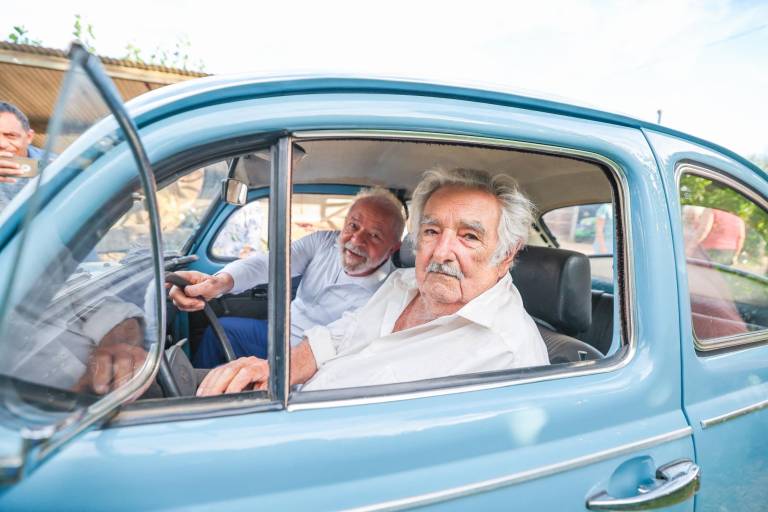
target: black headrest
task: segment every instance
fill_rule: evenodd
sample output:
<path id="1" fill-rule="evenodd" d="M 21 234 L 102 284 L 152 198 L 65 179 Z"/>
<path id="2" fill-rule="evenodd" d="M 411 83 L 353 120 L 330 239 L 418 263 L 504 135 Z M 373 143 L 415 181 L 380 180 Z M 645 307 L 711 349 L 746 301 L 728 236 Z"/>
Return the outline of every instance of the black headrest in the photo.
<path id="1" fill-rule="evenodd" d="M 396 267 L 401 268 L 410 268 L 415 266 L 415 256 L 412 238 L 409 234 L 403 240 L 401 246 L 397 252 L 393 255 L 392 260 Z"/>
<path id="2" fill-rule="evenodd" d="M 526 311 L 531 315 L 549 324 L 559 332 L 570 335 L 587 330 L 591 324 L 591 279 L 589 259 L 583 254 L 568 250 L 545 247 L 529 246 L 518 253 L 511 272 L 515 284 L 522 296 Z"/>

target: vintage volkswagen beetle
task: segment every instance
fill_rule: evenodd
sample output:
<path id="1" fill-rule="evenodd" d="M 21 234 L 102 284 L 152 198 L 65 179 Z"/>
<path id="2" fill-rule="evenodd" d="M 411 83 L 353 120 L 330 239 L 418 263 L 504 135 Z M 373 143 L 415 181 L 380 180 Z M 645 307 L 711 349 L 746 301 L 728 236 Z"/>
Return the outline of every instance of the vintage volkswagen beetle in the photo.
<path id="1" fill-rule="evenodd" d="M 123 109 L 94 58 L 77 47 L 52 130 L 50 150 L 59 156 L 0 215 L 1 394 L 0 508 L 4 510 L 279 509 L 397 510 L 411 508 L 557 510 L 760 510 L 768 500 L 768 411 L 768 290 L 766 274 L 768 187 L 765 174 L 742 158 L 714 144 L 634 119 L 552 101 L 487 91 L 403 81 L 329 78 L 273 79 L 215 77 L 174 85 L 138 98 Z M 540 209 L 529 247 L 512 270 L 530 313 L 541 322 L 553 365 L 364 388 L 307 392 L 287 389 L 287 331 L 292 272 L 285 250 L 270 251 L 271 283 L 213 304 L 217 313 L 259 316 L 270 320 L 270 389 L 202 399 L 189 396 L 187 379 L 167 352 L 192 352 L 207 319 L 165 310 L 163 271 L 187 268 L 211 272 L 246 252 L 285 247 L 308 230 L 333 228 L 360 186 L 386 185 L 407 200 L 422 170 L 436 165 L 473 167 L 512 174 Z M 115 325 L 128 326 L 145 363 L 102 396 L 82 383 L 90 361 L 114 334 Z M 222 201 L 218 183 L 226 177 L 235 196 L 247 189 L 244 206 Z M 75 134 L 109 111 L 113 112 L 72 143 Z M 406 249 L 396 263 L 409 265 Z"/>

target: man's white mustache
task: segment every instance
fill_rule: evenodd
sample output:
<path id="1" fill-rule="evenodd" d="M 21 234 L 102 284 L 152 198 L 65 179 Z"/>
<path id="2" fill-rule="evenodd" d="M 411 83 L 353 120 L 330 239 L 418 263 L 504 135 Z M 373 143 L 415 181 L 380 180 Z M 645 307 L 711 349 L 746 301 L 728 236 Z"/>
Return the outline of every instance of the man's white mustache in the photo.
<path id="1" fill-rule="evenodd" d="M 350 241 L 347 241 L 343 246 L 343 248 L 360 257 L 368 259 L 368 254 L 362 249 L 356 246 Z"/>
<path id="2" fill-rule="evenodd" d="M 458 267 L 451 264 L 445 263 L 441 264 L 433 261 L 428 266 L 426 270 L 427 273 L 432 273 L 430 272 L 438 273 L 450 276 L 455 278 L 459 280 L 463 280 L 464 276 L 462 272 Z"/>

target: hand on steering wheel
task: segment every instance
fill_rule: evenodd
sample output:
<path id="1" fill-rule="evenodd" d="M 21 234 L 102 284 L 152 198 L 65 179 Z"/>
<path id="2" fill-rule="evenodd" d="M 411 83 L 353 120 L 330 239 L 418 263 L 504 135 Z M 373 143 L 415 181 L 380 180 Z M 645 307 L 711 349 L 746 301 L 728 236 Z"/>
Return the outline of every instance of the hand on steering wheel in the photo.
<path id="1" fill-rule="evenodd" d="M 220 345 L 227 362 L 233 361 L 235 357 L 234 351 L 228 338 L 215 313 L 209 304 L 203 297 L 197 298 L 204 301 L 204 305 L 203 310 Z M 183 291 L 190 283 L 178 274 L 172 272 L 168 272 L 165 277 L 165 281 L 177 287 Z"/>

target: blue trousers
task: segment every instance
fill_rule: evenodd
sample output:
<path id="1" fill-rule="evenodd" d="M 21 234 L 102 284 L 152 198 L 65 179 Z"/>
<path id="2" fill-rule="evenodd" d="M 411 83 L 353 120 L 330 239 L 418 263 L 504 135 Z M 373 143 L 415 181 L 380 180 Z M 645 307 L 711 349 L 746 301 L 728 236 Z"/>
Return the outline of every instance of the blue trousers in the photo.
<path id="1" fill-rule="evenodd" d="M 236 357 L 253 356 L 266 359 L 267 355 L 267 333 L 268 325 L 265 320 L 237 317 L 221 317 L 220 322 L 230 341 Z M 225 362 L 224 355 L 218 340 L 212 329 L 208 327 L 205 331 L 198 349 L 193 358 L 193 366 L 197 368 L 213 368 Z"/>

